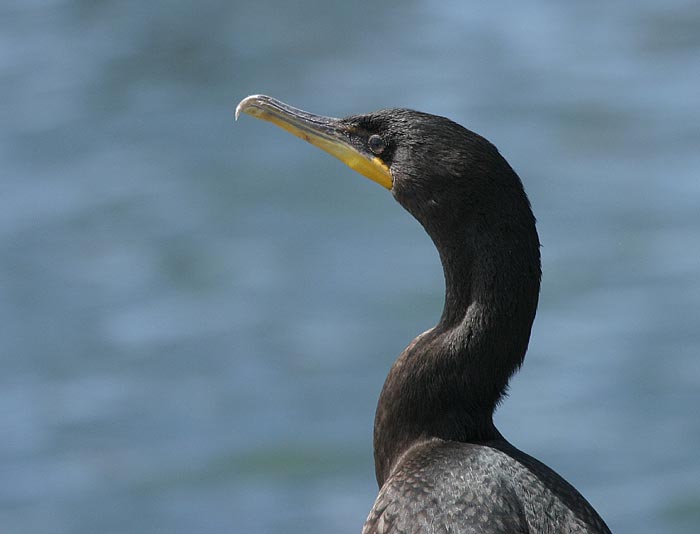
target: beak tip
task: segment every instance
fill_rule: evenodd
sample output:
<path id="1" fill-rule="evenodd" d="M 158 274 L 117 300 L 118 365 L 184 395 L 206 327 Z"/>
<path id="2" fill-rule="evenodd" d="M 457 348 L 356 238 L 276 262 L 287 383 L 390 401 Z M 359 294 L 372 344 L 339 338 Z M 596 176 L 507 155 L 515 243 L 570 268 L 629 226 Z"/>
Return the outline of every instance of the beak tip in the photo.
<path id="1" fill-rule="evenodd" d="M 237 121 L 241 113 L 241 112 L 251 114 L 248 110 L 257 106 L 255 105 L 260 103 L 266 100 L 271 100 L 270 97 L 266 97 L 265 95 L 255 94 L 246 97 L 238 103 L 235 112 L 235 120 Z"/>
<path id="2" fill-rule="evenodd" d="M 245 110 L 246 102 L 247 98 L 242 100 L 241 100 L 236 107 L 235 112 L 235 118 L 236 122 L 239 119 L 241 112 Z"/>

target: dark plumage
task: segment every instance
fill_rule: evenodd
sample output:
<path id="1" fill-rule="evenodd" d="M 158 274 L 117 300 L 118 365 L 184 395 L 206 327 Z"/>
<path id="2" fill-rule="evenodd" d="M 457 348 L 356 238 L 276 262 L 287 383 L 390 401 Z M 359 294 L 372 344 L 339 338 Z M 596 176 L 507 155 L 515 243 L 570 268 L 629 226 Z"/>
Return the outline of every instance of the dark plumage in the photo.
<path id="1" fill-rule="evenodd" d="M 607 526 L 578 491 L 548 467 L 511 446 L 494 427 L 492 416 L 511 376 L 523 362 L 537 306 L 541 275 L 539 246 L 534 217 L 520 179 L 491 143 L 448 119 L 405 109 L 390 109 L 338 120 L 310 115 L 265 97 L 257 96 L 243 100 L 238 109 L 273 122 L 323 148 L 391 190 L 395 199 L 423 225 L 439 252 L 446 283 L 445 305 L 438 325 L 417 337 L 396 360 L 387 378 L 378 402 L 374 433 L 375 470 L 380 492 L 364 526 L 363 533 L 609 533 Z"/>

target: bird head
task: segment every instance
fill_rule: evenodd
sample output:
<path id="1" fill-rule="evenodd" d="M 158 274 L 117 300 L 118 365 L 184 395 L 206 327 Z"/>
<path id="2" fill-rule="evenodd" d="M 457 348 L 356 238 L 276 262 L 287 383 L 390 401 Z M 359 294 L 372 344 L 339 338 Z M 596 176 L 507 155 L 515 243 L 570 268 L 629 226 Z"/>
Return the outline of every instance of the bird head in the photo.
<path id="1" fill-rule="evenodd" d="M 353 169 L 391 191 L 396 200 L 416 218 L 435 239 L 443 227 L 453 228 L 482 214 L 490 218 L 504 209 L 503 202 L 510 196 L 525 198 L 520 181 L 492 144 L 482 137 L 447 118 L 407 109 L 387 109 L 340 119 L 312 114 L 292 107 L 268 96 L 254 94 L 241 101 L 236 110 L 236 119 L 241 112 L 271 122 L 331 154 Z"/>

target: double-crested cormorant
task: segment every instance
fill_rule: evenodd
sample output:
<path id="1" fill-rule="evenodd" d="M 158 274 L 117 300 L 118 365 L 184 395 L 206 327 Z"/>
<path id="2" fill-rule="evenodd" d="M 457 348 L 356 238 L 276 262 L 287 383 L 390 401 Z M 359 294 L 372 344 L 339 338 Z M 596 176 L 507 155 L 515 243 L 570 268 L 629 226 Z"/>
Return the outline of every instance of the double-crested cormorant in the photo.
<path id="1" fill-rule="evenodd" d="M 437 247 L 443 267 L 446 287 L 444 310 L 438 324 L 412 341 L 392 366 L 379 398 L 374 427 L 375 471 L 380 490 L 362 533 L 590 533 L 610 533 L 606 524 L 577 490 L 551 469 L 510 445 L 493 425 L 493 411 L 506 390 L 509 378 L 523 362 L 537 306 L 541 274 L 539 244 L 533 213 L 519 177 L 489 141 L 448 119 L 406 109 L 392 109 L 338 119 L 309 114 L 266 96 L 254 95 L 239 102 L 236 117 L 242 112 L 271 122 L 334 155 L 347 165 L 390 190 L 397 201 L 421 223 Z"/>

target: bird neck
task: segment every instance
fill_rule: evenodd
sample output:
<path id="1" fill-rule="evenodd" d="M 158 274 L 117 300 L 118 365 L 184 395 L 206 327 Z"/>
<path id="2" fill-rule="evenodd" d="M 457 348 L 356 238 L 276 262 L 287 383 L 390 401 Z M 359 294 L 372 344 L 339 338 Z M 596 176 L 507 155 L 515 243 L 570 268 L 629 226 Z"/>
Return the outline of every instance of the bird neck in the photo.
<path id="1" fill-rule="evenodd" d="M 464 442 L 487 441 L 501 438 L 493 423 L 493 413 L 507 386 L 508 379 L 523 361 L 537 304 L 540 278 L 539 244 L 532 215 L 528 205 L 523 218 L 503 223 L 485 220 L 483 224 L 471 224 L 461 232 L 438 231 L 425 225 L 439 252 L 443 267 L 446 285 L 444 309 L 438 325 L 417 337 L 396 360 L 385 382 L 377 408 L 374 437 L 376 475 L 380 488 L 404 452 L 415 443 L 432 438 Z"/>

